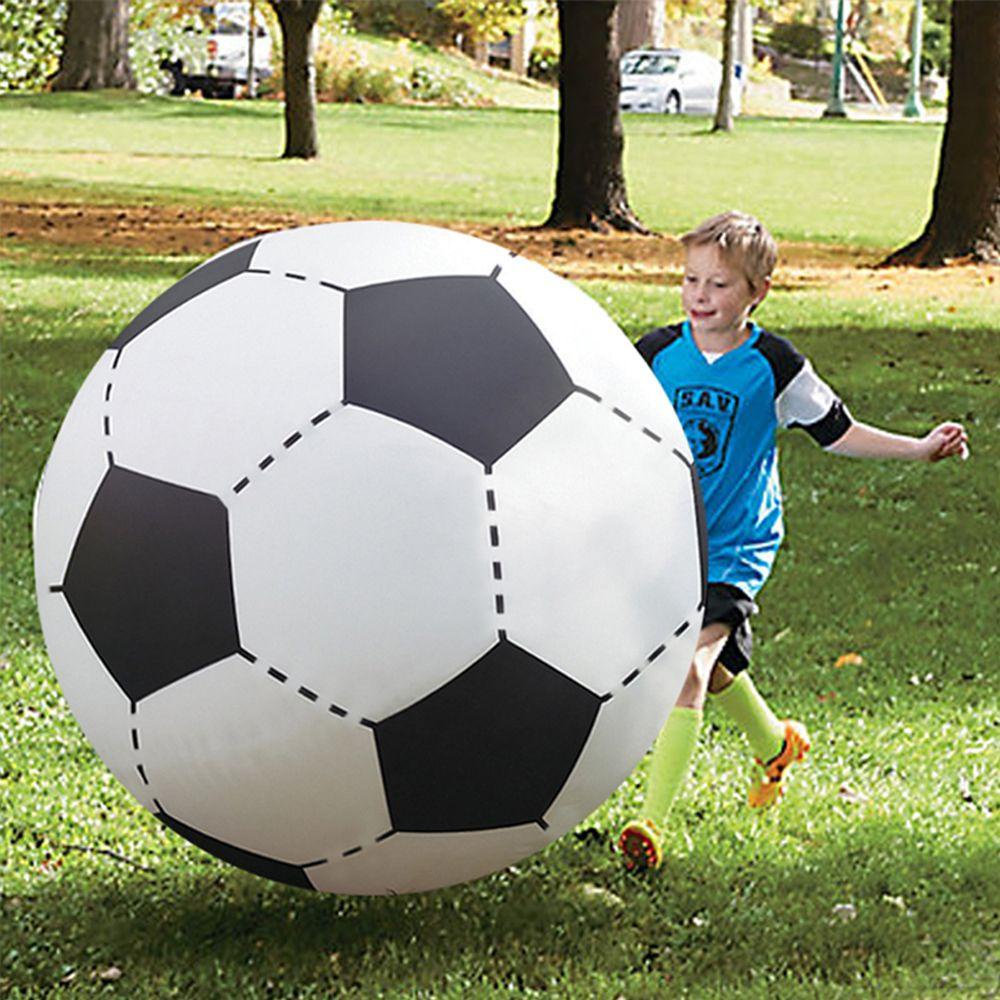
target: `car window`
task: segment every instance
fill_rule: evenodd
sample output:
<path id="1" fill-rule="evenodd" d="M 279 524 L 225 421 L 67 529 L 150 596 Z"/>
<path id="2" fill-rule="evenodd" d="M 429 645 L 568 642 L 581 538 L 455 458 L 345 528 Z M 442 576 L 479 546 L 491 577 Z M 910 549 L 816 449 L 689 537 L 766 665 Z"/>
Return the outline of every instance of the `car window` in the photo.
<path id="1" fill-rule="evenodd" d="M 642 53 L 625 60 L 622 67 L 622 72 L 632 74 L 661 74 L 676 71 L 679 61 L 679 57 L 675 55 L 658 53 Z"/>

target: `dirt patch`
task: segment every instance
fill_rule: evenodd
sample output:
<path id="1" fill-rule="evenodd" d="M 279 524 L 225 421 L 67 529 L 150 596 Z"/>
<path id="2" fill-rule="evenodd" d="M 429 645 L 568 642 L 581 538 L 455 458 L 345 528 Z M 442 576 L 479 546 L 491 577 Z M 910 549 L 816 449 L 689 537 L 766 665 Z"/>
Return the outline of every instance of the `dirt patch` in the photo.
<path id="1" fill-rule="evenodd" d="M 155 254 L 209 256 L 240 240 L 284 228 L 312 223 L 344 221 L 336 217 L 305 217 L 299 214 L 238 209 L 219 211 L 168 205 L 99 205 L 0 201 L 0 231 L 6 239 L 84 247 L 132 249 Z M 679 241 L 673 236 L 550 230 L 469 224 L 449 224 L 451 228 L 494 242 L 573 280 L 596 280 L 678 284 L 684 256 Z M 881 253 L 849 247 L 802 243 L 782 243 L 775 287 L 785 289 L 824 289 L 846 297 L 923 295 L 950 301 L 988 289 L 995 294 L 998 268 L 968 264 L 939 269 L 876 269 Z"/>

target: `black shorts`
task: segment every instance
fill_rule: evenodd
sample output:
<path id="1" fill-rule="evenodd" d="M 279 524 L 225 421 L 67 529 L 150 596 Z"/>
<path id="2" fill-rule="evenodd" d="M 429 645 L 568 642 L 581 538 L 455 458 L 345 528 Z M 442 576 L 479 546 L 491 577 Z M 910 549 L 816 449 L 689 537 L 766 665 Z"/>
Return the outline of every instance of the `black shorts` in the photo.
<path id="1" fill-rule="evenodd" d="M 702 627 L 716 622 L 731 625 L 732 631 L 718 658 L 718 662 L 733 674 L 743 671 L 749 666 L 752 649 L 752 634 L 748 618 L 757 611 L 757 606 L 751 598 L 737 587 L 730 584 L 709 582 L 707 586 L 705 608 Z"/>

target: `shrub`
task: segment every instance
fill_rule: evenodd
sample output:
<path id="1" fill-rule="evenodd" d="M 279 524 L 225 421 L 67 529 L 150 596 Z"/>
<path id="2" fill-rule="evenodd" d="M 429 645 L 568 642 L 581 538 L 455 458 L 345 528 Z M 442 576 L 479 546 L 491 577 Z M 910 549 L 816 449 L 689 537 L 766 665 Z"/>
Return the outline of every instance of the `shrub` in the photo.
<path id="1" fill-rule="evenodd" d="M 780 52 L 802 58 L 818 59 L 822 52 L 823 46 L 823 32 L 818 26 L 804 23 L 779 23 L 774 25 L 771 31 L 771 45 Z"/>

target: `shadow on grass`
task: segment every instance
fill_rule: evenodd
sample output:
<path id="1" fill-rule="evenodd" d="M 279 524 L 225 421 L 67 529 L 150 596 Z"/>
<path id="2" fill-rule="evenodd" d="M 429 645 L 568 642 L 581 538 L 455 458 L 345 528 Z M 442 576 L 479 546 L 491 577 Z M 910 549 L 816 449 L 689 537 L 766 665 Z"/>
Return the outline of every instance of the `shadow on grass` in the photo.
<path id="1" fill-rule="evenodd" d="M 806 862 L 694 855 L 649 878 L 628 877 L 609 854 L 604 834 L 582 832 L 567 837 L 524 865 L 473 884 L 421 895 L 390 898 L 323 897 L 273 885 L 224 869 L 218 877 L 190 872 L 175 879 L 137 874 L 90 886 L 50 882 L 7 908 L 9 945 L 23 952 L 34 935 L 43 933 L 51 945 L 44 957 L 13 970 L 24 986 L 54 983 L 58 969 L 116 963 L 137 983 L 168 972 L 174 983 L 210 978 L 232 985 L 278 978 L 299 983 L 329 979 L 334 955 L 338 984 L 352 990 L 395 990 L 434 985 L 460 969 L 496 985 L 517 980 L 522 987 L 543 988 L 551 970 L 575 967 L 614 977 L 671 974 L 674 984 L 708 982 L 736 985 L 760 974 L 848 983 L 877 969 L 883 973 L 934 957 L 981 962 L 995 923 L 997 860 L 987 845 L 968 845 L 961 853 L 938 852 L 899 825 L 866 824 L 852 841 L 815 849 Z M 849 901 L 855 914 L 841 917 L 831 907 Z"/>

